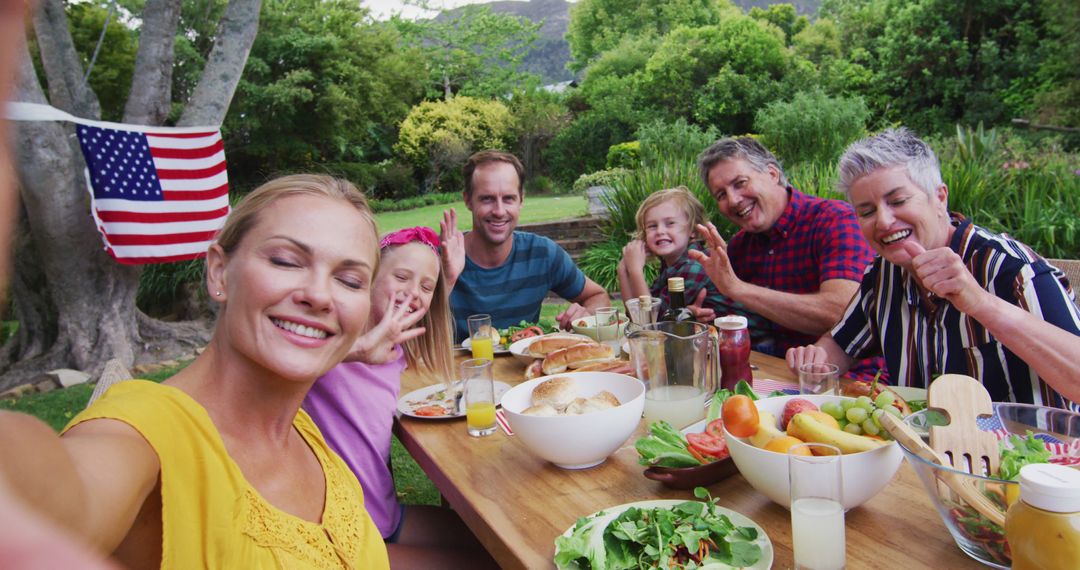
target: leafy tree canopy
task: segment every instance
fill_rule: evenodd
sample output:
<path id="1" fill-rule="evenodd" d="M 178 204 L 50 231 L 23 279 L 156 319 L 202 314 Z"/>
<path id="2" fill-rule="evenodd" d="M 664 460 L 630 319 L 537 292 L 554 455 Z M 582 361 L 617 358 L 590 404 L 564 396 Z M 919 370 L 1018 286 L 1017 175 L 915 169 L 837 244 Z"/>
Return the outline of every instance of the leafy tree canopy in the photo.
<path id="1" fill-rule="evenodd" d="M 571 10 L 571 19 L 566 37 L 570 45 L 572 61 L 569 65 L 576 72 L 586 68 L 594 58 L 618 45 L 625 37 L 661 37 L 681 26 L 695 27 L 716 24 L 726 17 L 741 14 L 728 0 L 642 0 L 631 2 L 623 0 L 580 0 Z"/>
<path id="2" fill-rule="evenodd" d="M 423 51 L 426 57 L 428 74 L 426 85 L 428 97 L 449 99 L 456 93 L 479 97 L 502 97 L 531 75 L 519 71 L 519 66 L 537 38 L 537 31 L 540 26 L 520 17 L 492 12 L 488 6 L 474 5 L 463 7 L 453 18 L 410 21 L 395 16 L 391 21 L 408 44 Z"/>

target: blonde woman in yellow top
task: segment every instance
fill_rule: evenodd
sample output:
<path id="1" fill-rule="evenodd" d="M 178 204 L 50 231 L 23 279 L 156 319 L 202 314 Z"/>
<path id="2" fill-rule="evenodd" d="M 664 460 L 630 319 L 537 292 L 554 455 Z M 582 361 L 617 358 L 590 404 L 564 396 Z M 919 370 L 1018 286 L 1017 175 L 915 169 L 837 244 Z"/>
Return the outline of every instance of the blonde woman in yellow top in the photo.
<path id="1" fill-rule="evenodd" d="M 388 564 L 382 538 L 364 509 L 361 487 L 343 462 L 331 452 L 300 405 L 313 381 L 343 359 L 367 323 L 370 285 L 378 260 L 376 228 L 364 197 L 350 183 L 323 176 L 297 175 L 272 180 L 247 196 L 234 210 L 207 256 L 207 288 L 222 309 L 210 344 L 192 364 L 162 384 L 139 381 L 120 383 L 71 422 L 60 439 L 44 424 L 20 414 L 0 414 L 0 475 L 23 501 L 128 568 L 386 568 Z"/>

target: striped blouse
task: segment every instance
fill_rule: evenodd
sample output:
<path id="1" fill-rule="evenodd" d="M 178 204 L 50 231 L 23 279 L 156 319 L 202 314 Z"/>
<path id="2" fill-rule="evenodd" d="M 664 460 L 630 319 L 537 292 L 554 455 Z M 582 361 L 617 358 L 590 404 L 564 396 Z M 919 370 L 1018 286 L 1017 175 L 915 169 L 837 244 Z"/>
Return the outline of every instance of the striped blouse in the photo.
<path id="1" fill-rule="evenodd" d="M 1074 407 L 1038 377 L 1036 372 L 984 328 L 979 322 L 959 311 L 943 298 L 921 296 L 919 287 L 909 273 L 879 256 L 867 269 L 858 295 L 853 298 L 843 317 L 832 330 L 832 337 L 850 357 L 857 359 L 880 354 L 884 356 L 892 381 L 898 385 L 925 387 L 930 379 L 945 373 L 965 374 L 979 379 L 988 390 L 993 401 L 1007 401 L 1066 407 Z M 991 233 L 954 213 L 952 223 L 956 227 L 950 246 L 964 261 L 968 269 L 984 289 L 1073 334 L 1080 335 L 1080 314 L 1074 294 L 1064 273 L 1051 265 L 1025 245 L 1006 236 Z"/>

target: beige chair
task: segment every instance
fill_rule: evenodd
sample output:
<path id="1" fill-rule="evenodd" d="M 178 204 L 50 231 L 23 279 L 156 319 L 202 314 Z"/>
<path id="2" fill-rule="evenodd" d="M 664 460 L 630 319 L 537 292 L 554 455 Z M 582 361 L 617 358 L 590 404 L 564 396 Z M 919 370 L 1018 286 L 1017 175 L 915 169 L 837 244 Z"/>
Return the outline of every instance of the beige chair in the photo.
<path id="1" fill-rule="evenodd" d="M 1080 293 L 1080 260 L 1068 259 L 1046 259 L 1050 264 L 1062 270 L 1066 275 L 1074 291 Z"/>
<path id="2" fill-rule="evenodd" d="M 110 359 L 106 364 L 91 396 L 87 405 L 88 406 L 98 399 L 109 387 L 119 382 L 132 379 L 133 377 L 124 364 L 118 359 Z"/>

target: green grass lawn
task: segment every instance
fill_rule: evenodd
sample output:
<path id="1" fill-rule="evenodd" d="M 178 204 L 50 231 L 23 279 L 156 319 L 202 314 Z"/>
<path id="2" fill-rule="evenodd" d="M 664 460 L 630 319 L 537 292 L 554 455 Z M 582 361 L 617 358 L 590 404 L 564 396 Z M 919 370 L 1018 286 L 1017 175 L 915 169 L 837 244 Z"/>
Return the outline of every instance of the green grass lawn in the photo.
<path id="1" fill-rule="evenodd" d="M 467 231 L 472 228 L 471 215 L 462 201 L 449 204 L 436 205 L 405 211 L 380 213 L 375 215 L 380 233 L 384 233 L 407 227 L 426 226 L 438 232 L 443 211 L 452 207 L 457 209 L 460 230 Z M 520 224 L 557 220 L 564 218 L 583 216 L 587 214 L 587 200 L 581 196 L 529 196 L 523 203 L 519 220 Z"/>

